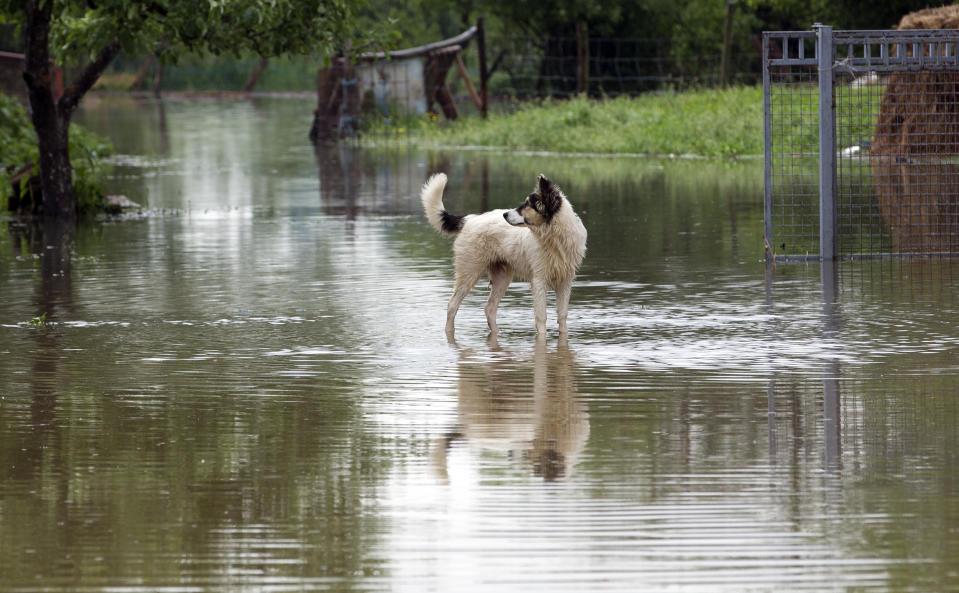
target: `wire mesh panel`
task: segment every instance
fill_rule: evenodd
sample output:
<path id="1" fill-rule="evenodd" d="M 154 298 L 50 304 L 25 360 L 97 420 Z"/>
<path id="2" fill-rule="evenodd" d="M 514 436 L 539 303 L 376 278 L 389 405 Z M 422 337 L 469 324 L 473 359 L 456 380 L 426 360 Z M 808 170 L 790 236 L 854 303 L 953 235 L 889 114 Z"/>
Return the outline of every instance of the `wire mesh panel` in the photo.
<path id="1" fill-rule="evenodd" d="M 842 159 L 838 175 L 841 181 L 839 198 L 841 223 L 860 230 L 858 242 L 850 237 L 843 251 L 853 253 L 959 254 L 959 70 L 957 59 L 958 31 L 865 31 L 837 32 L 836 75 L 850 82 L 837 87 L 837 111 L 847 107 L 844 118 L 837 117 L 837 128 L 844 121 L 848 146 L 859 146 L 858 158 Z"/>
<path id="2" fill-rule="evenodd" d="M 835 195 L 838 241 L 834 255 L 856 257 L 898 254 L 959 254 L 959 30 L 919 30 L 911 31 L 830 31 L 829 79 L 832 89 L 831 116 L 825 128 L 820 121 L 816 94 L 809 89 L 822 82 L 806 45 L 816 40 L 816 33 L 764 33 L 764 92 L 767 132 L 766 226 L 770 257 L 793 256 L 818 252 L 818 193 L 815 161 L 823 157 L 816 144 L 820 133 L 832 136 L 831 151 L 835 158 Z"/>
<path id="3" fill-rule="evenodd" d="M 818 71 L 815 50 L 815 32 L 767 32 L 763 38 L 766 190 L 766 234 L 767 248 L 771 256 L 795 256 L 818 255 L 819 248 L 818 165 L 819 161 L 818 110 Z"/>

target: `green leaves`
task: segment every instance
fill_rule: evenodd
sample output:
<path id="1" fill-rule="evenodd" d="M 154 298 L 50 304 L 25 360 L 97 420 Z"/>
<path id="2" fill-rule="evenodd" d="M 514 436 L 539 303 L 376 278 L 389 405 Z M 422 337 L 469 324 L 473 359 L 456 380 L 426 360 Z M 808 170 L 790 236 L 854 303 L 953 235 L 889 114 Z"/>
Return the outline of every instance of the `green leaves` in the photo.
<path id="1" fill-rule="evenodd" d="M 51 0 L 53 4 L 53 21 L 51 33 L 51 55 L 59 62 L 79 55 L 92 56 L 114 40 L 118 40 L 124 51 L 132 53 L 159 53 L 167 62 L 186 52 L 231 53 L 235 54 L 252 53 L 265 57 L 293 54 L 328 54 L 347 49 L 347 40 L 355 47 L 363 47 L 378 31 L 361 26 L 357 15 L 367 4 L 366 0 L 151 0 L 140 2 L 121 0 L 99 0 L 95 3 L 79 0 Z M 5 22 L 22 23 L 25 18 L 21 1 L 0 0 L 0 19 Z"/>

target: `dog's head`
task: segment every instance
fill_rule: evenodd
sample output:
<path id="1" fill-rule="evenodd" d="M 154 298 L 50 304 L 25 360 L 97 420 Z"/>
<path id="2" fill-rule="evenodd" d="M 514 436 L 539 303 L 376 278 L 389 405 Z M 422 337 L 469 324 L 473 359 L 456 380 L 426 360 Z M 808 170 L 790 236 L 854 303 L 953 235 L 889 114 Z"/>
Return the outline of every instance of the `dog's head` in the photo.
<path id="1" fill-rule="evenodd" d="M 534 192 L 529 194 L 523 204 L 512 210 L 507 211 L 504 215 L 505 221 L 514 226 L 527 226 L 536 227 L 549 224 L 552 219 L 562 206 L 564 196 L 559 188 L 544 175 L 540 173 Z"/>

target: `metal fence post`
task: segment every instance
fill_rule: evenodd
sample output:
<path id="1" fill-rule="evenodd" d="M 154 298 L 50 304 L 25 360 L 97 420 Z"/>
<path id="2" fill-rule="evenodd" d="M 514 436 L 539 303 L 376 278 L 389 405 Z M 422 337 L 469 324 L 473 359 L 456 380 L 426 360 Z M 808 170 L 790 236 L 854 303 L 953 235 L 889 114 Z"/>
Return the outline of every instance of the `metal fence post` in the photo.
<path id="1" fill-rule="evenodd" d="M 764 245 L 765 259 L 769 261 L 775 256 L 772 247 L 772 151 L 771 106 L 770 93 L 769 56 L 768 45 L 771 41 L 764 32 L 762 46 L 763 74 L 763 122 L 764 144 Z"/>
<path id="2" fill-rule="evenodd" d="M 835 193 L 836 183 L 836 161 L 833 74 L 833 50 L 832 27 L 817 23 L 812 26 L 817 32 L 818 81 L 819 101 L 818 111 L 819 121 L 819 183 L 820 205 L 820 255 L 822 259 L 835 259 L 838 254 L 837 227 L 838 211 Z"/>

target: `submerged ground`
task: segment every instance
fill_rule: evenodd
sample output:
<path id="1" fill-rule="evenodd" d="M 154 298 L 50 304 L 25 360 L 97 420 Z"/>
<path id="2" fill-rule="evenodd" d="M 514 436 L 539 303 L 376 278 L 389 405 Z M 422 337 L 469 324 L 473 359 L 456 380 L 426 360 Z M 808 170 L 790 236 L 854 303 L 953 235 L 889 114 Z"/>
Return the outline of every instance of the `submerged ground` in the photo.
<path id="1" fill-rule="evenodd" d="M 544 156 L 468 152 L 372 151 L 341 144 L 315 151 L 305 139 L 312 113 L 309 100 L 134 102 L 111 99 L 85 107 L 83 123 L 111 137 L 119 152 L 110 188 L 150 208 L 147 215 L 83 226 L 67 246 L 8 219 L 0 233 L 0 591 L 411 590 L 947 591 L 959 589 L 958 359 L 959 265 L 947 259 L 844 263 L 834 272 L 809 263 L 768 268 L 762 261 L 761 163 Z M 418 207 L 418 187 L 435 170 L 450 174 L 446 205 L 459 213 L 515 205 L 543 171 L 563 186 L 589 230 L 589 251 L 572 297 L 568 341 L 551 332 L 536 340 L 527 285 L 515 283 L 501 306 L 499 340 L 488 341 L 480 286 L 460 309 L 456 344 L 447 343 L 442 330 L 452 279 L 449 242 L 429 228 Z"/>

